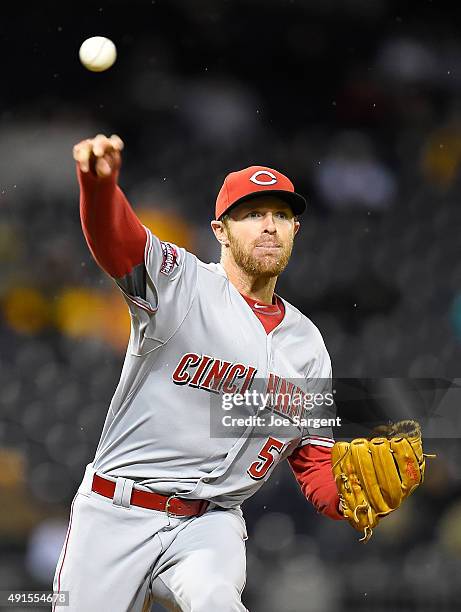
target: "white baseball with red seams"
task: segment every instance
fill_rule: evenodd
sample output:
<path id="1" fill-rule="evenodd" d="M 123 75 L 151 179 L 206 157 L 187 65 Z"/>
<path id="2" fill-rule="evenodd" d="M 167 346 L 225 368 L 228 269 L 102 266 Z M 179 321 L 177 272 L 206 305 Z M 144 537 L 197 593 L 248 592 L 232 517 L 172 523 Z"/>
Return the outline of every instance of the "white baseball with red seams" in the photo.
<path id="1" fill-rule="evenodd" d="M 95 36 L 85 40 L 82 44 L 79 50 L 79 58 L 82 64 L 89 70 L 93 72 L 102 72 L 110 68 L 116 60 L 117 56 L 116 48 L 113 42 L 108 38 L 100 36 Z"/>

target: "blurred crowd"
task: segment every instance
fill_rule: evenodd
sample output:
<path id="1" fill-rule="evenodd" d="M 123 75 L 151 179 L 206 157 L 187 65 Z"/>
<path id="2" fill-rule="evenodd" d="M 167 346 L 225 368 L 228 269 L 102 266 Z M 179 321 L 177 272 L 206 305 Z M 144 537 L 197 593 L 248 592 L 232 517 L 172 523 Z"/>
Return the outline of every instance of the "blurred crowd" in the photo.
<path id="1" fill-rule="evenodd" d="M 168 8 L 136 1 L 127 15 L 126 2 L 106 3 L 100 10 L 83 5 L 80 21 L 56 14 L 44 37 L 29 35 L 37 68 L 26 83 L 9 71 L 10 87 L 4 92 L 0 128 L 0 588 L 48 588 L 66 528 L 68 507 L 86 464 L 92 459 L 111 396 L 118 380 L 129 331 L 129 314 L 113 283 L 93 261 L 81 233 L 72 145 L 97 133 L 118 133 L 126 143 L 120 183 L 141 219 L 158 236 L 187 248 L 206 261 L 218 260 L 219 251 L 209 228 L 217 192 L 227 172 L 255 164 L 272 166 L 287 174 L 310 203 L 289 265 L 276 290 L 318 325 L 331 355 L 335 377 L 458 377 L 461 352 L 461 261 L 458 235 L 461 224 L 461 44 L 450 14 L 429 4 L 414 13 L 389 0 L 243 3 L 174 0 Z M 428 451 L 439 455 L 429 466 L 426 485 L 394 516 L 384 521 L 372 541 L 363 548 L 348 526 L 319 518 L 304 500 L 285 465 L 245 508 L 249 529 L 246 604 L 253 612 L 407 611 L 459 610 L 461 590 L 457 576 L 461 562 L 461 491 L 459 434 L 452 439 L 428 439 Z M 119 62 L 105 75 L 89 75 L 75 61 L 76 50 L 95 23 L 118 44 Z M 57 45 L 60 52 L 50 67 L 48 60 Z M 11 11 L 12 28 L 22 17 Z M 31 33 L 46 19 L 28 24 Z"/>

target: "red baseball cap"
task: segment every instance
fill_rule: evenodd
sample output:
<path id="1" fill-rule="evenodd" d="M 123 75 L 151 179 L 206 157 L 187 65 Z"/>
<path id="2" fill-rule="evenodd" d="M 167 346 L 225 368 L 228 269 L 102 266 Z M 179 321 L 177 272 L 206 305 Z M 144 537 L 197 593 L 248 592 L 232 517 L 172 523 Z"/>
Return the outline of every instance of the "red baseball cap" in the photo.
<path id="1" fill-rule="evenodd" d="M 244 201 L 252 199 L 267 193 L 278 196 L 290 205 L 295 215 L 302 214 L 306 208 L 306 201 L 304 197 L 295 192 L 293 183 L 283 174 L 271 168 L 260 166 L 250 166 L 250 167 L 228 174 L 217 196 L 215 214 L 217 220 L 231 208 Z"/>

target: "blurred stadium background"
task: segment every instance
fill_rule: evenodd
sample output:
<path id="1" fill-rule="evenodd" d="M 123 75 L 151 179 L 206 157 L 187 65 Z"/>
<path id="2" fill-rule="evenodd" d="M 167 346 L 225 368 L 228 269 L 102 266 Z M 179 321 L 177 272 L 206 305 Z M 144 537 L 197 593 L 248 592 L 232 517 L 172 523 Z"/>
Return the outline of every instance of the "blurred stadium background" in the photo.
<path id="1" fill-rule="evenodd" d="M 118 133 L 126 143 L 121 183 L 143 221 L 162 237 L 187 247 L 208 262 L 219 254 L 209 228 L 215 196 L 226 173 L 258 162 L 287 173 L 310 202 L 290 265 L 277 290 L 320 326 L 332 358 L 335 376 L 458 378 L 461 353 L 461 266 L 459 237 L 461 225 L 461 48 L 457 8 L 428 0 L 404 3 L 388 0 L 226 0 L 101 2 L 6 4 L 1 9 L 2 86 L 0 93 L 0 589 L 48 589 L 67 525 L 68 508 L 86 463 L 92 459 L 110 398 L 118 380 L 130 323 L 125 304 L 88 253 L 79 225 L 78 194 L 70 148 L 75 142 L 98 133 Z M 461 449 L 457 435 L 450 439 L 429 439 L 425 447 L 439 456 L 430 466 L 426 484 L 396 515 L 384 521 L 369 545 L 361 546 L 350 527 L 317 516 L 301 495 L 288 469 L 280 468 L 266 487 L 245 505 L 249 530 L 246 604 L 252 612 L 453 611 L 461 608 Z M 118 47 L 119 61 L 105 74 L 90 74 L 79 65 L 77 54 L 82 40 L 98 33 L 112 38 Z"/>

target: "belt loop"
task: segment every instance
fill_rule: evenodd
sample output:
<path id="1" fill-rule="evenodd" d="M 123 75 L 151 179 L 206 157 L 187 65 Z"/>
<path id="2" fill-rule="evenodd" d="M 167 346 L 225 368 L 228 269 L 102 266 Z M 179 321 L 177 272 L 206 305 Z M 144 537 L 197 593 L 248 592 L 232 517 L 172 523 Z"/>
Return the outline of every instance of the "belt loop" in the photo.
<path id="1" fill-rule="evenodd" d="M 94 464 L 90 463 L 86 466 L 84 475 L 81 483 L 79 487 L 79 492 L 87 496 L 91 494 L 93 479 L 93 477 L 96 472 L 97 471 L 93 469 L 93 465 Z"/>
<path id="2" fill-rule="evenodd" d="M 130 479 L 128 479 L 121 477 L 117 477 L 116 484 L 113 499 L 113 505 L 120 506 L 126 508 L 130 508 L 131 497 L 134 481 Z"/>
<path id="3" fill-rule="evenodd" d="M 203 500 L 200 505 L 200 508 L 198 513 L 197 516 L 198 517 L 202 516 L 208 509 L 210 505 L 210 504 L 207 500 Z"/>

